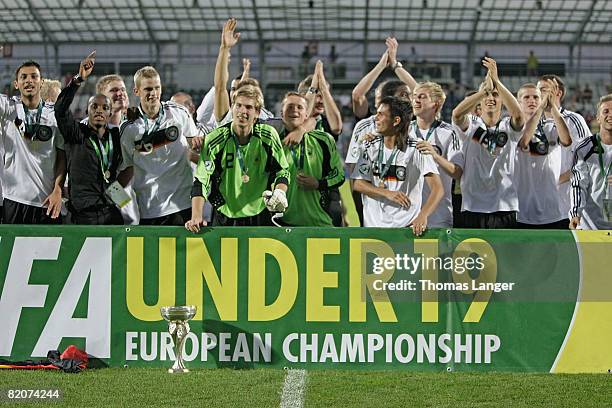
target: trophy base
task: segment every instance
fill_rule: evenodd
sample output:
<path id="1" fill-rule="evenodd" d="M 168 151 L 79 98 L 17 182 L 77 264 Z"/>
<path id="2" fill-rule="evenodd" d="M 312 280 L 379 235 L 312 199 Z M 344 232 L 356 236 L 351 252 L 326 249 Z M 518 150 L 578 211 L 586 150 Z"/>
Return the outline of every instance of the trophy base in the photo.
<path id="1" fill-rule="evenodd" d="M 183 373 L 189 373 L 189 369 L 185 368 L 179 368 L 173 369 L 175 368 L 169 368 L 168 371 L 168 373 L 173 373 L 171 374 L 178 373 L 176 374 Z"/>

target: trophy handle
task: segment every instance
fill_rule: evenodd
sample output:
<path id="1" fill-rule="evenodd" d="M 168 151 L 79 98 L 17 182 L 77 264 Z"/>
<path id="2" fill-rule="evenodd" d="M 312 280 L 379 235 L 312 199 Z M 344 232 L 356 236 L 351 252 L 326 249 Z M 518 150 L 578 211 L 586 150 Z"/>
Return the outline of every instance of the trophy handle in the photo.
<path id="1" fill-rule="evenodd" d="M 183 357 L 183 350 L 185 341 L 188 334 L 190 330 L 189 324 L 185 321 L 176 321 L 176 330 L 172 333 L 172 337 L 174 344 L 176 359 L 174 365 L 168 371 L 171 373 L 185 373 L 190 371 L 185 367 Z"/>

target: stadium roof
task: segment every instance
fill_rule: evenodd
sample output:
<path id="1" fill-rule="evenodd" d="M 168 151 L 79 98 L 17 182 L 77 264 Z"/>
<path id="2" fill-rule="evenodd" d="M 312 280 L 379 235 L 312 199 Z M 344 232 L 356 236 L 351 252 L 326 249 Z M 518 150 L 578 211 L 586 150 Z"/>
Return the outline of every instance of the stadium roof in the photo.
<path id="1" fill-rule="evenodd" d="M 295 2 L 284 0 L 0 0 L 0 43 L 43 43 L 59 45 L 74 42 L 88 43 L 95 42 L 174 42 L 187 33 L 218 34 L 224 21 L 230 16 L 237 17 L 242 40 L 287 41 L 299 40 L 346 41 L 382 40 L 392 32 L 399 40 L 414 42 L 437 42 L 609 44 L 612 39 L 608 24 L 612 19 L 612 1 L 600 0 L 359 0 L 304 0 Z"/>

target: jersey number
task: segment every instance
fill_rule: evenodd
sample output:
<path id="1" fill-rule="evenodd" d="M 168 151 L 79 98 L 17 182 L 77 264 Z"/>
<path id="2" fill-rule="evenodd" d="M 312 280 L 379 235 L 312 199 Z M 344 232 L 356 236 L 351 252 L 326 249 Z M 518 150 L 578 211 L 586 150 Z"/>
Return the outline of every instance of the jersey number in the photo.
<path id="1" fill-rule="evenodd" d="M 225 159 L 226 159 L 225 168 L 233 168 L 234 164 L 234 154 L 232 153 L 227 153 Z"/>

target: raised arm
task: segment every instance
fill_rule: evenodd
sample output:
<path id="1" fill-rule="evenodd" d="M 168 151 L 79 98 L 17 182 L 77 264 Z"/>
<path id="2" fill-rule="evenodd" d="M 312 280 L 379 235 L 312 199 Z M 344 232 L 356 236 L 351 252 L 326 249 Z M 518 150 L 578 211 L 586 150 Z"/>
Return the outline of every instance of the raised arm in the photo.
<path id="1" fill-rule="evenodd" d="M 388 64 L 388 51 L 385 51 L 378 62 L 371 71 L 362 78 L 352 91 L 352 103 L 354 115 L 358 118 L 362 118 L 368 115 L 368 101 L 366 96 L 374 83 Z"/>
<path id="2" fill-rule="evenodd" d="M 524 123 L 522 114 L 519 103 L 514 96 L 504 85 L 500 80 L 498 76 L 496 61 L 489 57 L 484 57 L 483 61 L 483 65 L 488 69 L 488 73 L 495 87 L 498 91 L 502 100 L 502 102 L 508 111 L 511 117 L 511 125 L 516 130 L 522 129 Z"/>
<path id="3" fill-rule="evenodd" d="M 69 143 L 78 143 L 82 138 L 79 127 L 79 122 L 74 119 L 70 111 L 70 107 L 81 83 L 89 77 L 93 70 L 95 63 L 96 51 L 93 51 L 80 63 L 78 76 L 76 76 L 70 81 L 69 85 L 62 90 L 59 95 L 54 107 L 54 113 L 58 127 L 65 141 Z"/>
<path id="4" fill-rule="evenodd" d="M 240 34 L 235 32 L 237 22 L 235 18 L 230 18 L 224 25 L 222 30 L 221 43 L 215 69 L 214 83 L 215 93 L 214 114 L 217 122 L 220 122 L 230 109 L 230 104 L 229 95 L 227 91 L 227 83 L 229 79 L 229 66 L 230 50 L 238 41 Z"/>
<path id="5" fill-rule="evenodd" d="M 321 94 L 326 116 L 333 134 L 338 136 L 341 132 L 343 123 L 341 114 L 332 96 L 327 82 L 324 75 L 323 65 L 322 61 L 318 60 L 315 66 L 315 76 L 318 76 L 318 83 L 319 91 Z"/>
<path id="6" fill-rule="evenodd" d="M 541 117 L 546 106 L 549 102 L 550 98 L 550 93 L 543 93 L 538 108 L 531 117 L 526 120 L 522 135 L 519 141 L 519 147 L 523 149 L 527 148 L 534 134 Z"/>
<path id="7" fill-rule="evenodd" d="M 249 78 L 250 78 L 250 69 L 251 63 L 250 59 L 247 58 L 243 58 L 242 62 L 243 64 L 243 72 L 241 77 L 241 81 L 245 80 Z"/>
<path id="8" fill-rule="evenodd" d="M 493 87 L 492 81 L 489 75 L 487 75 L 481 84 L 478 91 L 472 95 L 469 96 L 464 99 L 453 109 L 452 118 L 453 123 L 459 127 L 464 132 L 468 129 L 469 123 L 466 116 L 475 109 L 474 108 L 478 105 L 488 92 L 492 91 Z"/>
<path id="9" fill-rule="evenodd" d="M 551 105 L 551 111 L 557 131 L 561 145 L 567 147 L 572 145 L 572 141 L 569 128 L 567 124 L 563 118 L 560 112 L 560 107 L 558 103 L 558 99 L 553 97 L 558 91 L 559 87 L 557 81 L 553 79 L 549 81 L 550 85 L 548 89 L 550 90 L 549 102 Z"/>
<path id="10" fill-rule="evenodd" d="M 388 37 L 386 40 L 386 44 L 388 48 L 388 59 L 389 65 L 400 80 L 406 84 L 411 92 L 414 90 L 417 84 L 416 80 L 413 77 L 401 64 L 398 64 L 397 57 L 398 41 L 393 37 Z"/>

